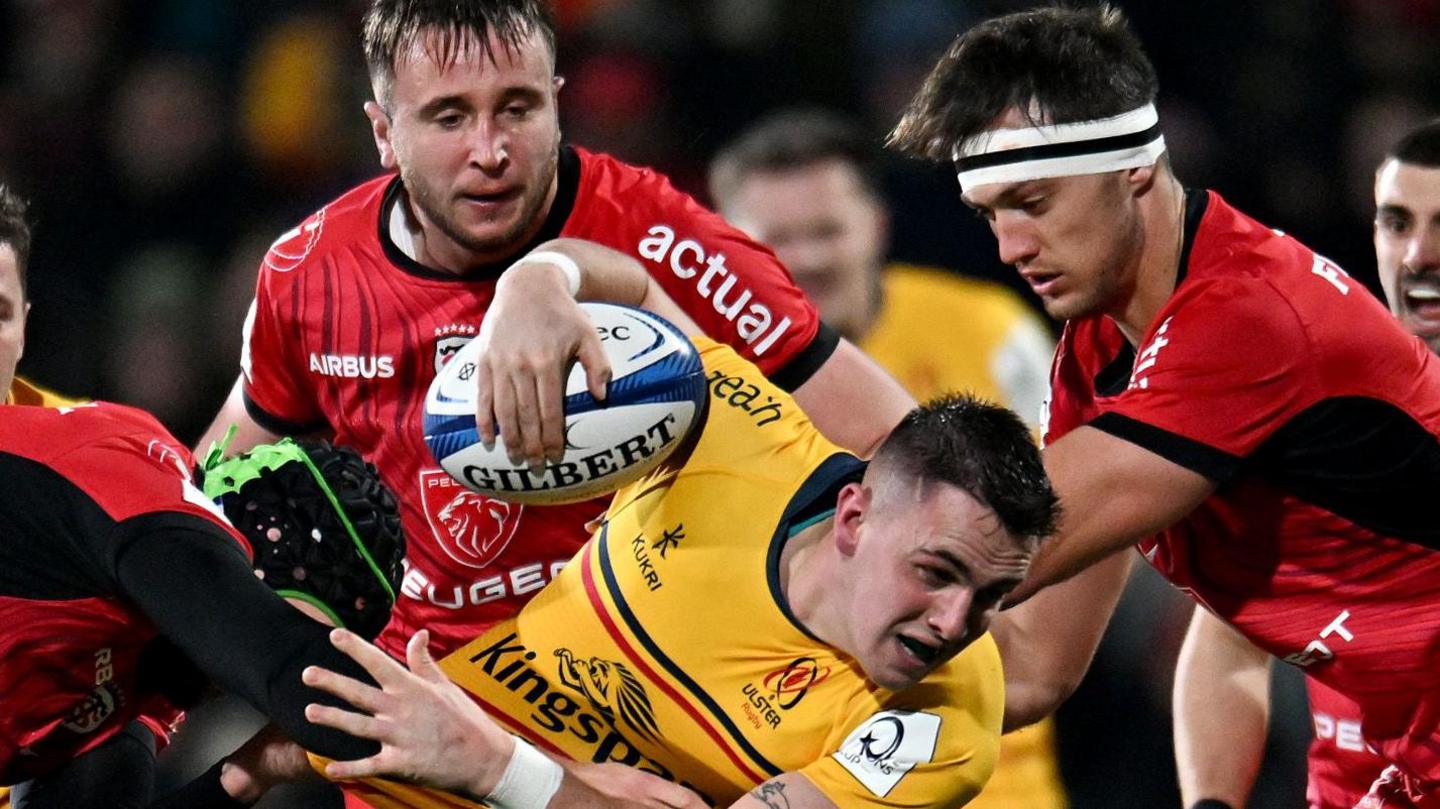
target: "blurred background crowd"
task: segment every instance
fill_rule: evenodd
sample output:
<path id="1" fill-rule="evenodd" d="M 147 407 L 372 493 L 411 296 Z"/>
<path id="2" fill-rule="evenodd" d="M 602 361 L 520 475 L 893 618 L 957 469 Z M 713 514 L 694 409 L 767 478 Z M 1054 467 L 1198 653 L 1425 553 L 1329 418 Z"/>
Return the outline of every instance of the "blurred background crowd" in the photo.
<path id="1" fill-rule="evenodd" d="M 29 283 L 34 309 L 21 373 L 63 392 L 127 402 L 152 410 L 185 441 L 197 437 L 236 375 L 241 326 L 260 257 L 271 241 L 329 199 L 380 170 L 360 107 L 369 94 L 359 47 L 360 0 L 6 0 L 0 4 L 0 176 L 31 200 L 38 227 Z M 1370 233 L 1372 172 L 1382 152 L 1403 132 L 1440 111 L 1440 0 L 1155 0 L 1122 3 L 1159 71 L 1161 119 L 1179 177 L 1189 185 L 1213 187 L 1263 222 L 1296 234 L 1374 287 Z M 706 163 L 716 149 L 753 120 L 784 105 L 820 105 L 852 115 L 880 140 L 939 52 L 972 21 L 1033 4 L 1007 0 L 553 0 L 560 26 L 561 120 L 567 140 L 660 169 L 703 200 Z M 1127 597 L 1089 681 L 1059 716 L 1063 771 L 1076 807 L 1177 806 L 1169 732 L 1170 677 L 1188 611 L 1164 585 L 1142 576 Z M 1020 285 L 1012 270 L 999 265 L 985 225 L 963 209 L 950 171 L 891 159 L 883 174 L 894 212 L 893 257 Z M 1293 678 L 1282 677 L 1271 761 L 1251 806 L 1301 806 L 1307 722 Z"/>

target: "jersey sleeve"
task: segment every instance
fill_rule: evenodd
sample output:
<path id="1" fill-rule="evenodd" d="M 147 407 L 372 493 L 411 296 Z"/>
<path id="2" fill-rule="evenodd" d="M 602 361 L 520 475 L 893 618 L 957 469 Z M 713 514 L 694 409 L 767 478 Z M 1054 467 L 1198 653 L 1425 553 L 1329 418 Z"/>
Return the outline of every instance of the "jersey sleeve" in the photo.
<path id="1" fill-rule="evenodd" d="M 664 176 L 646 169 L 637 176 L 635 188 L 612 197 L 622 201 L 636 230 L 632 249 L 664 289 L 710 337 L 733 347 L 788 390 L 796 389 L 833 352 L 839 337 L 821 323 L 816 307 L 797 286 L 773 252 L 753 240 L 688 195 L 674 188 Z"/>
<path id="2" fill-rule="evenodd" d="M 880 711 L 849 712 L 826 743 L 828 754 L 799 771 L 839 807 L 951 807 L 965 804 L 981 791 L 998 761 L 1004 698 L 1003 677 L 997 649 L 987 634 L 952 663 L 959 671 L 939 681 L 928 680 L 896 696 Z"/>
<path id="3" fill-rule="evenodd" d="M 1271 284 L 1247 279 L 1222 279 L 1185 291 L 1137 355 L 1128 387 L 1091 425 L 1131 442 L 1219 483 L 1234 475 L 1242 461 L 1314 399 L 1316 354 L 1301 321 L 1287 300 Z"/>
<path id="4" fill-rule="evenodd" d="M 0 497 L 0 533 L 30 541 L 1 543 L 0 558 L 6 590 L 17 589 L 30 597 L 76 598 L 117 594 L 116 559 L 131 540 L 150 531 L 170 526 L 199 528 L 207 533 L 228 537 L 248 555 L 249 547 L 214 504 L 190 481 L 190 454 L 155 423 L 153 432 L 139 425 L 78 443 L 75 447 L 44 461 L 0 453 L 0 472 L 6 481 L 6 494 Z M 42 409 L 29 414 L 37 432 L 93 429 L 95 422 L 107 420 L 108 406 L 78 408 L 71 413 Z"/>
<path id="5" fill-rule="evenodd" d="M 426 787 L 418 786 L 386 778 L 371 777 L 362 779 L 338 781 L 347 792 L 359 798 L 375 809 L 485 809 L 485 805 L 471 801 L 449 793 Z M 325 766 L 333 760 L 308 752 L 309 763 L 314 771 L 325 777 Z"/>
<path id="6" fill-rule="evenodd" d="M 260 426 L 277 434 L 298 434 L 312 432 L 326 423 L 309 382 L 305 361 L 297 336 L 301 331 L 298 315 L 303 302 L 295 297 L 299 291 L 291 274 L 302 270 L 294 268 L 282 273 L 274 268 L 277 251 L 283 251 L 293 237 L 287 233 L 271 248 L 260 268 L 255 295 L 244 324 L 241 363 L 246 411 Z M 309 221 L 291 233 L 305 234 Z"/>

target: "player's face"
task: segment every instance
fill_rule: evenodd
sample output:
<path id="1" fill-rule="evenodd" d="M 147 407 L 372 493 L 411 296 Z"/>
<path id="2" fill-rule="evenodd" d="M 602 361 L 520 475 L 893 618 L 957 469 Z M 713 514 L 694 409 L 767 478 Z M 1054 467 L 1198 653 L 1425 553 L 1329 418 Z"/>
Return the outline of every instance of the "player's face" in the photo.
<path id="1" fill-rule="evenodd" d="M 993 511 L 956 486 L 932 483 L 923 499 L 910 492 L 872 495 L 870 505 L 855 531 L 854 552 L 847 565 L 849 592 L 854 594 L 849 620 L 853 649 L 849 650 L 873 682 L 894 691 L 912 686 L 986 632 L 1002 598 L 1025 577 L 1035 543 L 1016 541 L 1000 523 Z"/>
<path id="2" fill-rule="evenodd" d="M 1405 328 L 1425 340 L 1432 350 L 1440 352 L 1440 167 L 1426 167 L 1389 160 L 1378 171 L 1376 181 L 1376 210 L 1374 237 L 1379 277 L 1393 312 Z"/>
<path id="3" fill-rule="evenodd" d="M 538 232 L 553 200 L 560 138 L 556 102 L 560 81 L 554 76 L 552 55 L 539 32 L 530 34 L 512 51 L 491 35 L 490 46 L 493 62 L 473 38 L 449 50 L 440 34 L 433 32 L 416 38 L 410 49 L 398 55 L 393 78 L 381 99 L 388 98 L 389 112 L 372 103 L 366 106 L 384 166 L 398 168 L 424 234 L 426 250 L 449 269 L 463 270 L 476 264 L 506 258 Z"/>
<path id="4" fill-rule="evenodd" d="M 0 243 L 0 402 L 7 395 L 13 380 L 15 370 L 23 351 L 25 322 L 28 306 L 22 294 L 16 253 L 9 244 Z"/>
<path id="5" fill-rule="evenodd" d="M 997 183 L 978 186 L 965 192 L 962 199 L 987 221 L 997 240 L 1000 260 L 1014 266 L 1038 296 L 1049 316 L 1063 320 L 1110 312 L 1123 307 L 1133 289 L 1144 236 L 1138 210 L 1123 171 L 1012 183 Z"/>
<path id="6" fill-rule="evenodd" d="M 747 176 L 723 211 L 733 223 L 773 249 L 805 293 L 816 303 L 822 318 L 852 340 L 861 336 L 869 325 L 876 304 L 878 277 L 884 257 L 888 228 L 883 207 L 865 187 L 855 168 L 844 160 L 834 159 L 784 171 L 760 172 Z"/>
<path id="7" fill-rule="evenodd" d="M 1122 310 L 1133 291 L 1145 236 L 1132 178 L 1140 176 L 1123 170 L 1108 173 L 976 186 L 965 190 L 961 199 L 987 221 L 997 240 L 1000 260 L 1015 267 L 1039 297 L 1047 313 L 1059 321 Z M 1013 107 L 995 121 L 996 128 L 1020 128 L 1029 122 Z"/>

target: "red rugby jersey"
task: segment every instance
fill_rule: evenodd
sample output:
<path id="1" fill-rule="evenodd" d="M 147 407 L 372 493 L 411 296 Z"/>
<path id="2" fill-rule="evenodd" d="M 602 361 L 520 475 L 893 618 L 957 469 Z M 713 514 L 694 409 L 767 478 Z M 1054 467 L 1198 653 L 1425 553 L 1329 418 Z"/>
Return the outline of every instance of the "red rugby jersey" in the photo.
<path id="1" fill-rule="evenodd" d="M 372 461 L 399 499 L 408 540 L 406 578 L 390 624 L 378 643 L 397 655 L 414 630 L 430 628 L 437 656 L 450 651 L 502 618 L 512 615 L 570 559 L 586 538 L 584 523 L 604 510 L 603 501 L 559 507 L 516 506 L 465 490 L 438 466 L 422 440 L 423 396 L 441 364 L 478 332 L 506 262 L 462 277 L 425 268 L 404 255 L 390 239 L 387 219 L 402 187 L 393 175 L 367 182 L 333 202 L 276 241 L 262 265 L 242 359 L 247 409 L 259 424 L 282 434 L 325 429 Z M 779 382 L 799 383 L 834 347 L 833 333 L 822 330 L 816 311 L 772 254 L 673 187 L 663 175 L 568 146 L 561 151 L 558 195 L 541 233 L 517 255 L 557 236 L 587 239 L 635 256 L 708 334 L 735 347 Z"/>
<path id="2" fill-rule="evenodd" d="M 103 742 L 138 716 L 158 732 L 180 716 L 162 697 L 141 690 L 138 680 L 142 654 L 156 637 L 154 626 L 120 598 L 115 562 L 130 539 L 158 528 L 204 522 L 209 534 L 218 525 L 248 554 L 249 547 L 190 480 L 191 454 L 152 417 L 136 409 L 110 404 L 88 404 L 62 408 L 7 406 L 0 409 L 0 625 L 0 784 L 13 784 L 44 773 Z"/>
<path id="3" fill-rule="evenodd" d="M 1440 485 L 1440 363 L 1421 341 L 1404 331 L 1366 289 L 1301 244 L 1246 217 L 1214 193 L 1190 193 L 1181 280 L 1134 352 L 1108 317 L 1069 322 L 1056 353 L 1047 442 L 1086 422 L 1215 480 L 1217 491 L 1177 525 L 1139 544 L 1150 563 L 1263 648 L 1360 703 L 1366 735 L 1388 759 L 1417 774 L 1440 777 L 1440 743 L 1436 730 L 1440 683 L 1440 528 L 1427 506 Z"/>
<path id="4" fill-rule="evenodd" d="M 1310 678 L 1306 678 L 1310 710 L 1313 722 L 1313 738 L 1307 754 L 1307 801 L 1310 809 L 1351 809 L 1365 796 L 1385 765 L 1383 759 L 1365 742 L 1361 729 L 1360 710 L 1356 704 L 1331 688 Z"/>

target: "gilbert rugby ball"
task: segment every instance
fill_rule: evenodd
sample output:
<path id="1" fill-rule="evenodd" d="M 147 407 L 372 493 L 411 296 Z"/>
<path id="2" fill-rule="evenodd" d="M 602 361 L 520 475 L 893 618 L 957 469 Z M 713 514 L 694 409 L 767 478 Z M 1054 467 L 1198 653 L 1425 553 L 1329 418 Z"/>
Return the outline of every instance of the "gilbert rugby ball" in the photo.
<path id="1" fill-rule="evenodd" d="M 707 391 L 704 371 L 695 347 L 677 328 L 659 316 L 632 307 L 599 303 L 581 303 L 599 333 L 613 373 L 605 402 L 597 402 L 587 391 L 584 370 L 577 362 L 571 369 L 564 389 L 565 445 L 563 460 L 547 464 L 539 474 L 509 461 L 501 434 L 488 450 L 480 441 L 475 427 L 476 365 L 480 347 L 475 340 L 462 347 L 440 371 L 427 392 L 423 423 L 424 439 L 436 461 L 454 478 L 471 490 L 521 504 L 559 504 L 585 500 L 610 492 L 642 476 L 663 461 L 702 420 Z"/>

